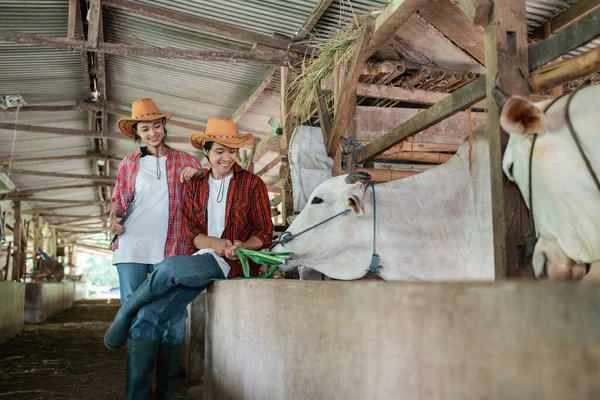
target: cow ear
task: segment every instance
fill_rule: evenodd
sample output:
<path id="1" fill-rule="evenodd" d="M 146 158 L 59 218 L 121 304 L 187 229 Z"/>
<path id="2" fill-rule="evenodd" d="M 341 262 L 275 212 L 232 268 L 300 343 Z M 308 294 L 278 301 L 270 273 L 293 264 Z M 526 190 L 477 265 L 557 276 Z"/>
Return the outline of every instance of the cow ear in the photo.
<path id="1" fill-rule="evenodd" d="M 346 199 L 347 205 L 353 213 L 357 216 L 361 216 L 363 215 L 363 211 L 362 204 L 360 199 L 357 195 L 354 194 L 346 196 Z"/>
<path id="2" fill-rule="evenodd" d="M 500 125 L 506 132 L 514 134 L 530 135 L 536 133 L 542 133 L 546 127 L 546 123 L 544 113 L 532 103 L 525 99 L 517 96 L 513 96 L 507 101 L 502 110 L 500 118 Z"/>

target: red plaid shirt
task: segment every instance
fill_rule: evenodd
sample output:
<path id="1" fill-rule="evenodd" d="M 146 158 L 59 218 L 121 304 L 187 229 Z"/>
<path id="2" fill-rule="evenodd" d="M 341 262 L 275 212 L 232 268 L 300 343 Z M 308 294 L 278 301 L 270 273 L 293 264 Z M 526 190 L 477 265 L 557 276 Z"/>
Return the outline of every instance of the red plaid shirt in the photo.
<path id="1" fill-rule="evenodd" d="M 244 242 L 253 236 L 261 240 L 265 248 L 271 246 L 273 227 L 270 211 L 270 204 L 266 185 L 259 177 L 243 169 L 236 163 L 233 168 L 233 173 L 228 191 L 225 219 L 225 228 L 221 238 L 233 241 L 238 240 Z M 209 192 L 210 169 L 204 176 L 191 180 L 185 189 L 182 212 L 187 238 L 186 242 L 188 247 L 186 254 L 191 254 L 197 251 L 193 243 L 194 238 L 200 234 L 208 235 L 207 211 Z M 243 276 L 243 271 L 240 261 L 227 260 L 231 267 L 228 278 Z M 251 269 L 251 276 L 257 276 L 259 267 L 252 262 Z"/>
<path id="2" fill-rule="evenodd" d="M 182 198 L 185 184 L 180 182 L 180 174 L 185 167 L 192 167 L 202 171 L 203 167 L 195 157 L 185 152 L 166 147 L 165 149 L 168 193 L 169 203 L 169 216 L 167 236 L 164 252 L 164 257 L 187 254 L 181 210 Z M 115 211 L 124 211 L 130 203 L 136 180 L 138 172 L 142 153 L 139 149 L 124 158 L 120 163 L 116 185 L 113 193 L 110 212 L 111 217 Z M 118 239 L 114 243 L 113 250 L 118 249 Z"/>

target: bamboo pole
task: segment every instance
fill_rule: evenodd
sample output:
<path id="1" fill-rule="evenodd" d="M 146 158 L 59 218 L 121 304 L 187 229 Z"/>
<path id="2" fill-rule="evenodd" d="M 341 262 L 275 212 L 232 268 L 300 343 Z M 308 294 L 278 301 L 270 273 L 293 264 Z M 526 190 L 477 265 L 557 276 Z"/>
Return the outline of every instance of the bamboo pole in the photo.
<path id="1" fill-rule="evenodd" d="M 549 66 L 538 69 L 531 74 L 529 80 L 529 85 L 532 91 L 544 91 L 551 88 L 562 85 L 567 82 L 587 76 L 595 72 L 600 71 L 600 47 L 596 48 L 578 56 Z"/>

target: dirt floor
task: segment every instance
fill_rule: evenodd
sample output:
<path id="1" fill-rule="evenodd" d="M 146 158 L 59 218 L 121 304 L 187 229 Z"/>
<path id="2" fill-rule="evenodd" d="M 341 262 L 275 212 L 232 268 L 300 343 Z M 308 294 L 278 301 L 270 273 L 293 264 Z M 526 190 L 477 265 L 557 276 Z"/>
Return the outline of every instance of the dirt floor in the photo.
<path id="1" fill-rule="evenodd" d="M 119 304 L 118 300 L 87 300 L 78 302 L 70 309 L 63 312 L 40 324 L 26 326 L 19 335 L 0 344 L 0 399 L 99 399 L 123 399 L 125 394 L 125 347 L 116 351 L 105 349 L 103 342 L 103 335 L 118 310 Z M 184 395 L 190 386 L 198 385 L 199 382 L 180 380 L 178 384 L 178 392 Z"/>

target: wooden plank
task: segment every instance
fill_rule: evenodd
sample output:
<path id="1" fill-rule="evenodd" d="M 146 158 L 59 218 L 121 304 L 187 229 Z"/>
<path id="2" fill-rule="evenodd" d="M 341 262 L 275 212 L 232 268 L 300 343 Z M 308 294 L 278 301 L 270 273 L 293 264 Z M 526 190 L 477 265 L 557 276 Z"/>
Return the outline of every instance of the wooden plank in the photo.
<path id="1" fill-rule="evenodd" d="M 387 182 L 405 178 L 418 174 L 420 172 L 408 171 L 402 171 L 383 169 L 366 168 L 360 167 L 354 168 L 354 172 L 365 172 L 371 174 L 371 180 L 377 182 Z"/>
<path id="2" fill-rule="evenodd" d="M 550 35 L 555 33 L 577 21 L 581 18 L 600 8 L 600 0 L 582 0 L 556 16 L 550 21 L 533 30 L 530 34 L 530 37 L 541 39 L 546 39 L 546 25 L 547 27 L 547 31 Z"/>
<path id="3" fill-rule="evenodd" d="M 65 38 L 48 37 L 15 31 L 0 30 L 0 40 L 17 43 L 81 52 L 86 51 L 105 54 L 111 54 L 125 56 L 136 56 L 175 59 L 200 60 L 206 61 L 248 63 L 275 65 L 288 65 L 295 62 L 297 58 L 284 51 L 260 52 L 260 53 L 233 51 L 232 52 L 188 49 L 181 49 L 166 47 L 162 48 L 158 47 L 138 44 L 122 44 L 99 42 L 96 47 L 91 47 L 88 42 L 81 40 L 73 40 Z"/>
<path id="4" fill-rule="evenodd" d="M 69 0 L 68 23 L 67 38 L 72 39 L 76 39 L 76 34 L 77 18 L 79 14 L 77 9 L 80 7 L 79 0 Z"/>
<path id="5" fill-rule="evenodd" d="M 529 85 L 532 91 L 545 91 L 554 87 L 560 86 L 573 80 L 580 79 L 600 70 L 600 47 L 596 48 L 578 56 L 537 70 L 532 73 L 529 78 Z"/>
<path id="6" fill-rule="evenodd" d="M 484 65 L 485 63 L 485 52 L 482 27 L 470 21 L 465 13 L 455 4 L 453 0 L 440 0 L 433 2 L 427 2 L 420 8 L 419 13 L 421 16 L 472 57 Z"/>
<path id="7" fill-rule="evenodd" d="M 290 111 L 293 100 L 292 94 L 289 89 L 290 85 L 293 80 L 292 72 L 289 67 L 281 67 L 281 113 L 282 129 L 283 131 L 280 142 L 280 148 L 281 164 L 279 174 L 282 184 L 282 220 L 284 225 L 288 225 L 287 218 L 293 215 L 294 211 L 293 202 L 293 195 L 291 181 L 291 177 L 288 154 L 289 144 L 292 136 L 293 122 L 293 117 Z"/>
<path id="8" fill-rule="evenodd" d="M 19 279 L 21 260 L 25 255 L 22 253 L 21 246 L 22 239 L 21 218 L 21 201 L 14 201 L 14 220 L 15 222 L 13 232 L 13 238 L 14 252 L 13 256 L 12 267 L 11 280 L 18 281 Z"/>
<path id="9" fill-rule="evenodd" d="M 387 6 L 377 18 L 375 22 L 374 32 L 367 51 L 364 57 L 367 60 L 384 44 L 395 35 L 398 30 L 413 16 L 421 6 L 427 2 L 426 0 L 391 0 Z"/>
<path id="10" fill-rule="evenodd" d="M 351 116 L 350 108 L 356 104 L 356 88 L 365 63 L 368 59 L 367 50 L 372 38 L 375 21 L 371 18 L 367 18 L 364 23 L 361 34 L 355 46 L 353 57 L 344 83 L 342 92 L 338 102 L 336 100 L 336 108 L 334 116 L 334 120 L 330 135 L 328 139 L 328 150 L 327 152 L 330 157 L 334 157 L 338 147 L 338 143 L 343 132 L 347 130 L 348 121 Z"/>
<path id="11" fill-rule="evenodd" d="M 16 175 L 30 175 L 35 176 L 54 177 L 63 178 L 82 179 L 91 180 L 97 182 L 113 184 L 116 182 L 116 178 L 107 177 L 103 177 L 92 175 L 75 174 L 55 172 L 43 171 L 37 171 L 14 169 L 11 168 L 10 173 Z M 5 167 L 0 168 L 0 172 L 6 172 L 9 170 Z"/>
<path id="12" fill-rule="evenodd" d="M 103 4 L 110 7 L 122 10 L 160 20 L 198 29 L 202 31 L 237 39 L 247 43 L 257 43 L 261 45 L 278 49 L 297 51 L 302 52 L 306 50 L 304 46 L 293 43 L 286 39 L 276 36 L 271 36 L 260 33 L 206 18 L 167 9 L 162 7 L 158 7 L 129 0 L 103 0 Z"/>
<path id="13" fill-rule="evenodd" d="M 272 169 L 278 164 L 282 161 L 281 160 L 280 157 L 276 157 L 255 174 L 255 175 L 260 177 Z"/>
<path id="14" fill-rule="evenodd" d="M 488 140 L 489 144 L 492 218 L 495 275 L 497 280 L 521 275 L 527 272 L 533 276 L 531 266 L 524 254 L 524 235 L 529 229 L 527 208 L 516 185 L 509 185 L 503 174 L 502 165 L 503 154 L 508 142 L 508 136 L 500 127 L 500 110 L 491 91 L 497 86 L 504 91 L 513 95 L 526 95 L 530 92 L 522 73 L 529 70 L 525 0 L 512 0 L 510 1 L 496 1 L 489 25 L 485 28 L 486 58 L 487 74 L 496 78 L 488 80 L 486 87 L 488 110 Z"/>
<path id="15" fill-rule="evenodd" d="M 20 191 L 15 191 L 8 193 L 0 194 L 0 201 L 10 196 L 14 196 L 23 197 L 31 196 L 37 193 L 52 191 L 69 190 L 88 188 L 93 188 L 98 186 L 101 184 L 95 183 L 93 184 L 79 184 L 75 185 L 55 186 L 46 187 L 31 189 Z"/>
<path id="16" fill-rule="evenodd" d="M 8 108 L 5 110 L 0 110 L 0 113 L 7 112 L 16 112 L 18 108 L 19 113 L 28 112 L 54 112 L 73 111 L 77 111 L 80 109 L 75 105 L 46 105 L 44 106 L 34 106 L 14 107 Z"/>
<path id="17" fill-rule="evenodd" d="M 487 25 L 492 8 L 492 3 L 488 0 L 457 0 L 460 6 L 471 22 L 477 25 L 483 26 Z"/>
<path id="18" fill-rule="evenodd" d="M 19 124 L 17 128 L 19 132 L 30 132 L 50 134 L 54 134 L 64 136 L 70 136 L 119 140 L 131 141 L 131 139 L 119 133 L 112 133 L 108 134 L 98 131 L 84 130 L 68 128 L 61 128 L 46 126 L 29 125 L 25 124 Z M 189 144 L 189 138 L 177 136 L 169 136 L 168 140 L 172 143 L 182 143 Z M 15 127 L 14 123 L 0 123 L 0 129 L 13 130 Z"/>
<path id="19" fill-rule="evenodd" d="M 320 127 L 322 133 L 325 146 L 326 150 L 328 147 L 328 140 L 332 129 L 331 122 L 331 118 L 327 104 L 327 100 L 324 93 L 322 91 L 320 85 L 315 88 L 316 92 L 316 97 L 317 101 L 316 104 Z"/>
<path id="20" fill-rule="evenodd" d="M 357 151 L 357 163 L 361 164 L 368 159 L 380 154 L 406 138 L 432 126 L 446 118 L 469 107 L 485 97 L 485 87 L 486 81 L 485 76 L 481 76 L 471 83 L 459 89 L 450 96 L 442 100 L 431 107 L 425 110 L 403 124 L 393 129 L 385 135 L 375 140 L 369 145 L 362 148 Z"/>
<path id="21" fill-rule="evenodd" d="M 294 39 L 296 41 L 302 40 L 308 36 L 313 28 L 318 22 L 329 7 L 332 4 L 333 0 L 321 0 L 317 5 L 300 30 L 297 34 Z"/>
<path id="22" fill-rule="evenodd" d="M 529 47 L 529 67 L 530 71 L 543 65 L 575 49 L 600 36 L 600 7 L 596 9 L 560 31 L 546 39 Z"/>
<path id="23" fill-rule="evenodd" d="M 410 161 L 427 163 L 432 164 L 442 164 L 450 160 L 454 156 L 451 154 L 440 153 L 418 152 L 399 152 L 389 156 L 381 156 L 382 159 L 398 161 Z"/>
<path id="24" fill-rule="evenodd" d="M 77 208 L 89 206 L 102 205 L 110 205 L 110 202 L 97 200 L 99 201 L 91 201 L 74 204 L 66 204 L 58 206 L 38 207 L 31 210 L 24 211 L 21 213 L 26 214 L 33 215 L 40 212 L 68 209 L 71 208 Z M 34 199 L 30 199 L 27 201 L 34 201 Z"/>
<path id="25" fill-rule="evenodd" d="M 57 162 L 85 159 L 103 159 L 105 156 L 99 154 L 95 155 L 82 155 L 60 156 L 39 157 L 27 158 L 0 159 L 0 166 L 5 165 L 3 166 L 9 165 L 9 163 L 13 165 L 18 164 L 36 163 Z M 112 156 L 108 159 L 120 161 L 122 159 L 117 157 Z"/>
<path id="26" fill-rule="evenodd" d="M 271 82 L 273 78 L 277 71 L 277 68 L 273 66 L 267 72 L 259 84 L 252 93 L 249 97 L 238 109 L 233 116 L 233 120 L 237 122 L 256 101 L 261 95 Z"/>
<path id="27" fill-rule="evenodd" d="M 101 0 L 90 0 L 90 16 L 88 26 L 88 30 L 87 45 L 90 49 L 94 49 L 98 47 L 99 41 L 99 37 L 102 15 L 102 7 Z"/>
<path id="28" fill-rule="evenodd" d="M 417 89 L 405 89 L 397 86 L 369 84 L 359 82 L 357 86 L 357 96 L 361 96 L 401 101 L 411 103 L 426 105 L 430 105 L 449 97 L 451 93 L 434 92 Z M 329 79 L 324 79 L 321 86 L 323 91 L 333 91 L 333 81 Z M 484 100 L 473 105 L 473 108 L 485 109 L 486 105 Z"/>
<path id="29" fill-rule="evenodd" d="M 82 200 L 60 199 L 44 198 L 26 197 L 20 196 L 19 192 L 11 193 L 2 200 L 12 200 L 12 201 L 16 200 L 30 202 L 54 203 L 59 204 L 87 204 L 91 202 L 96 202 L 89 200 Z"/>

